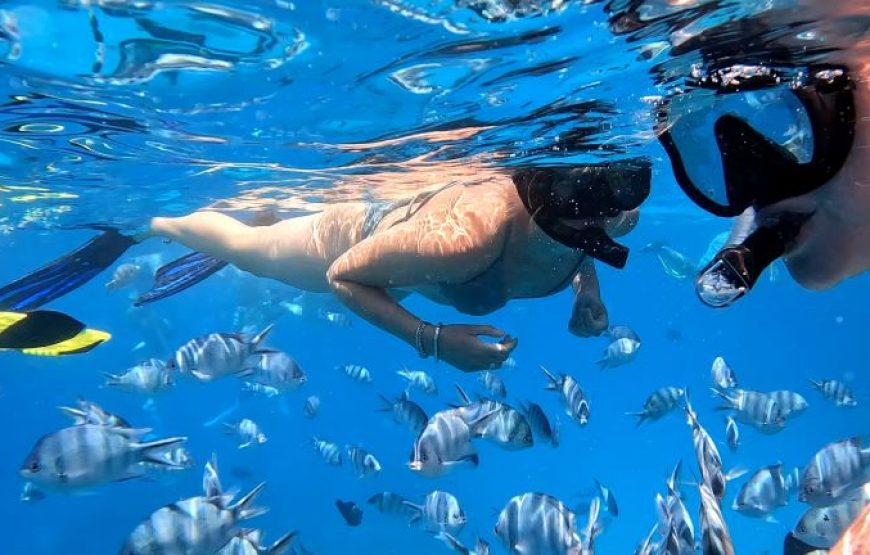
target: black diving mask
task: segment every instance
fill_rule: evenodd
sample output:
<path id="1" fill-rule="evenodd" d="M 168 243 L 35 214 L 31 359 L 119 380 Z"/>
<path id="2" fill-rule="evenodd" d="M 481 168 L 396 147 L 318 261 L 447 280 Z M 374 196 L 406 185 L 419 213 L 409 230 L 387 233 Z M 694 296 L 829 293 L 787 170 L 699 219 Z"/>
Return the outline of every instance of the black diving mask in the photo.
<path id="1" fill-rule="evenodd" d="M 575 219 L 597 219 L 614 218 L 625 212 L 638 208 L 650 193 L 651 165 L 648 160 L 639 158 L 599 164 L 589 164 L 576 167 L 540 167 L 519 170 L 514 173 L 513 180 L 524 205 L 536 224 L 551 238 L 571 248 L 581 249 L 590 256 L 616 268 L 623 268 L 627 262 L 628 248 L 614 241 L 601 226 L 574 227 L 567 221 Z"/>
<path id="2" fill-rule="evenodd" d="M 671 160 L 677 182 L 694 203 L 717 216 L 734 217 L 751 207 L 759 208 L 813 191 L 834 177 L 843 166 L 853 145 L 856 121 L 852 79 L 844 66 L 815 65 L 792 79 L 777 70 L 753 66 L 734 66 L 692 81 L 684 91 L 673 95 L 662 104 L 657 124 L 657 133 Z"/>

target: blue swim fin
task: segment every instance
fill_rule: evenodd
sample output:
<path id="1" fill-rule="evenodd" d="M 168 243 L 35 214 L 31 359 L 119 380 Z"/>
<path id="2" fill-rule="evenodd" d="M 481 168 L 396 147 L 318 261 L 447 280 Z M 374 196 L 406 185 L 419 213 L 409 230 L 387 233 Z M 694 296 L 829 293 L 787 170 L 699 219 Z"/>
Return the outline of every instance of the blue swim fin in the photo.
<path id="1" fill-rule="evenodd" d="M 140 306 L 169 297 L 197 284 L 225 267 L 228 263 L 218 259 L 199 252 L 194 252 L 159 268 L 155 276 L 155 282 L 151 289 L 142 295 L 135 301 L 134 306 Z"/>
<path id="2" fill-rule="evenodd" d="M 29 311 L 34 310 L 80 287 L 113 264 L 123 253 L 136 243 L 136 240 L 115 230 L 108 229 L 74 251 L 23 277 L 0 289 L 0 310 L 11 311 Z"/>

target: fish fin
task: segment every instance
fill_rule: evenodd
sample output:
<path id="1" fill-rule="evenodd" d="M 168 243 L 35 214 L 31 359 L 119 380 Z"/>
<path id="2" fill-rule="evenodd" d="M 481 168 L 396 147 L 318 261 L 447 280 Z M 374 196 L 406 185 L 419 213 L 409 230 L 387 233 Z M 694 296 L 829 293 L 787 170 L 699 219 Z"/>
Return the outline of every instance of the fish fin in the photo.
<path id="1" fill-rule="evenodd" d="M 771 514 L 767 514 L 763 519 L 765 522 L 773 524 L 779 524 L 779 521 Z"/>
<path id="2" fill-rule="evenodd" d="M 269 335 L 273 330 L 275 325 L 271 324 L 264 329 L 256 335 L 251 339 L 251 343 L 254 348 L 254 352 L 267 352 L 265 351 L 260 351 L 260 345 L 267 339 Z"/>
<path id="3" fill-rule="evenodd" d="M 285 552 L 290 546 L 294 538 L 298 535 L 298 531 L 293 530 L 287 533 L 274 542 L 271 546 L 267 548 L 266 553 L 268 555 L 279 555 Z"/>
<path id="4" fill-rule="evenodd" d="M 104 384 L 107 386 L 117 386 L 121 385 L 121 376 L 110 373 L 103 373 L 104 379 Z"/>
<path id="5" fill-rule="evenodd" d="M 238 447 L 238 449 L 244 449 L 250 447 L 253 443 L 249 441 L 247 442 L 241 443 Z"/>
<path id="6" fill-rule="evenodd" d="M 610 361 L 605 357 L 594 362 L 599 368 L 600 370 L 609 369 L 610 367 Z"/>
<path id="7" fill-rule="evenodd" d="M 458 395 L 460 399 L 461 406 L 467 406 L 473 403 L 470 398 L 467 394 L 459 384 L 454 384 Z"/>
<path id="8" fill-rule="evenodd" d="M 222 423 L 224 429 L 224 433 L 228 435 L 235 433 L 236 428 L 233 424 L 225 422 Z"/>
<path id="9" fill-rule="evenodd" d="M 468 463 L 475 467 L 479 466 L 479 455 L 476 453 L 472 453 L 460 458 L 457 462 Z"/>
<path id="10" fill-rule="evenodd" d="M 211 459 L 206 464 L 203 477 L 203 490 L 206 498 L 215 498 L 223 495 L 223 490 L 219 479 L 217 457 L 213 452 Z"/>
<path id="11" fill-rule="evenodd" d="M 541 370 L 543 371 L 545 375 L 548 379 L 550 383 L 546 387 L 545 389 L 550 390 L 557 390 L 560 380 L 545 367 L 543 365 L 539 365 Z"/>
<path id="12" fill-rule="evenodd" d="M 625 415 L 637 418 L 635 425 L 637 428 L 646 421 L 648 417 L 646 412 L 640 411 L 642 412 L 625 412 Z"/>
<path id="13" fill-rule="evenodd" d="M 134 444 L 134 449 L 141 451 L 143 460 L 159 465 L 176 468 L 184 468 L 182 466 L 167 460 L 152 452 L 185 442 L 188 438 L 184 437 L 174 437 L 146 443 Z"/>
<path id="14" fill-rule="evenodd" d="M 32 311 L 80 287 L 109 267 L 137 241 L 132 237 L 125 235 L 114 229 L 103 229 L 103 233 L 71 252 L 1 288 L 0 289 L 0 309 L 7 310 Z"/>
<path id="15" fill-rule="evenodd" d="M 738 466 L 731 469 L 725 476 L 726 481 L 731 481 L 739 478 L 744 475 L 748 473 L 748 468 Z"/>
<path id="16" fill-rule="evenodd" d="M 379 412 L 392 412 L 394 404 L 392 400 L 381 394 L 379 394 L 379 398 L 381 399 L 382 403 L 382 407 L 376 410 Z"/>
<path id="17" fill-rule="evenodd" d="M 255 507 L 251 506 L 257 496 L 261 493 L 265 486 L 265 482 L 261 482 L 246 495 L 228 509 L 233 512 L 237 520 L 244 520 L 256 517 L 266 513 L 269 509 L 265 507 Z"/>
<path id="18" fill-rule="evenodd" d="M 214 377 L 209 374 L 200 371 L 196 369 L 190 371 L 192 376 L 193 376 L 200 381 L 207 382 L 213 381 Z"/>
<path id="19" fill-rule="evenodd" d="M 241 370 L 235 373 L 235 376 L 241 379 L 247 378 L 253 376 L 255 373 L 255 368 L 248 367 Z"/>
<path id="20" fill-rule="evenodd" d="M 134 306 L 140 306 L 163 299 L 181 292 L 199 283 L 227 266 L 226 262 L 199 252 L 193 252 L 159 268 L 155 274 L 154 283 L 150 290 L 139 296 L 134 302 Z"/>

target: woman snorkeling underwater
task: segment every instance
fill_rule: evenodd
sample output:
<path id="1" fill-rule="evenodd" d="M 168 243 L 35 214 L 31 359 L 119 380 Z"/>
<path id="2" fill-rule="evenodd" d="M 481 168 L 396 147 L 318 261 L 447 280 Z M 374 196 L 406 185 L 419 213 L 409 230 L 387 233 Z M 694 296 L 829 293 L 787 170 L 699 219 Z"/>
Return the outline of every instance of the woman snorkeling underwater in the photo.
<path id="1" fill-rule="evenodd" d="M 648 161 L 637 159 L 569 168 L 527 168 L 508 173 L 495 170 L 467 184 L 452 184 L 407 201 L 392 204 L 348 203 L 331 205 L 321 212 L 257 227 L 217 212 L 201 211 L 179 218 L 153 218 L 145 231 L 132 237 L 110 230 L 81 249 L 1 289 L 0 305 L 23 311 L 36 308 L 79 286 L 112 263 L 131 245 L 155 236 L 174 240 L 198 252 L 159 271 L 155 288 L 140 301 L 147 302 L 174 294 L 200 281 L 227 263 L 256 275 L 275 279 L 304 290 L 333 293 L 352 311 L 415 348 L 421 357 L 433 356 L 467 372 L 498 368 L 516 347 L 517 340 L 490 325 L 434 325 L 405 310 L 397 299 L 414 292 L 466 314 L 487 315 L 513 299 L 546 297 L 573 285 L 575 296 L 569 328 L 577 336 L 599 335 L 608 325 L 592 257 L 619 268 L 625 264 L 628 250 L 611 239 L 628 233 L 637 223 L 637 208 L 649 195 L 651 171 Z M 481 341 L 480 336 L 496 338 L 498 342 Z"/>

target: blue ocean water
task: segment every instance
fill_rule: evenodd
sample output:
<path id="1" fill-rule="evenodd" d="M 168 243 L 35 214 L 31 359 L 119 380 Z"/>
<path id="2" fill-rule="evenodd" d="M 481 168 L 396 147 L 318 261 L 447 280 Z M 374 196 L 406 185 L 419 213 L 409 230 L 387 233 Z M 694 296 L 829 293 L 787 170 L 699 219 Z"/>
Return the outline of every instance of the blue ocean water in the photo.
<path id="1" fill-rule="evenodd" d="M 133 229 L 152 215 L 180 214 L 209 205 L 240 211 L 267 207 L 287 217 L 327 202 L 396 196 L 395 186 L 418 187 L 413 171 L 485 157 L 507 165 L 519 161 L 576 163 L 645 153 L 656 161 L 653 191 L 638 228 L 624 240 L 634 250 L 627 270 L 599 269 L 611 323 L 631 325 L 644 341 L 636 361 L 604 372 L 594 365 L 607 344 L 605 338 L 578 339 L 567 332 L 571 295 L 515 302 L 486 317 L 472 318 L 412 297 L 405 306 L 430 321 L 491 323 L 520 338 L 515 367 L 501 370 L 512 404 L 533 399 L 561 421 L 562 445 L 510 452 L 479 442 L 481 465 L 432 480 L 413 475 L 406 466 L 414 437 L 379 411 L 378 393 L 395 397 L 405 385 L 395 372 L 405 366 L 428 371 L 438 382 L 439 397 L 414 396 L 430 415 L 456 400 L 452 384 L 482 393 L 477 377 L 418 357 L 411 349 L 351 315 L 351 326 L 336 326 L 316 317 L 318 307 L 337 307 L 329 298 L 305 297 L 303 315 L 282 314 L 268 343 L 298 358 L 309 382 L 281 400 L 244 397 L 235 378 L 204 384 L 184 379 L 148 406 L 142 397 L 103 387 L 103 372 L 117 373 L 150 356 L 165 358 L 191 337 L 215 331 L 235 331 L 234 313 L 269 287 L 292 300 L 298 292 L 229 270 L 172 299 L 134 310 L 128 292 L 106 292 L 111 271 L 52 305 L 114 335 L 110 342 L 86 355 L 55 359 L 1 353 L 0 421 L 7 423 L 0 465 L 0 519 L 5 554 L 116 553 L 131 530 L 157 507 L 201 492 L 202 465 L 216 453 L 224 485 L 245 490 L 266 479 L 262 500 L 272 511 L 250 523 L 272 539 L 293 528 L 313 553 L 445 553 L 446 548 L 426 532 L 375 512 L 364 501 L 384 489 L 418 500 L 434 488 L 455 493 L 470 519 L 461 538 L 469 545 L 478 533 L 504 553 L 493 533 L 497 511 L 514 495 L 537 490 L 579 504 L 597 478 L 613 490 L 622 509 L 596 543 L 598 553 L 631 553 L 656 519 L 654 499 L 677 460 L 695 469 L 690 430 L 679 412 L 637 429 L 625 412 L 639 410 L 649 393 L 666 384 L 689 388 L 703 424 L 724 443 L 724 419 L 708 392 L 712 359 L 724 355 L 747 389 L 798 391 L 811 407 L 779 434 L 766 437 L 743 425 L 743 447 L 733 455 L 722 445 L 725 467 L 802 466 L 827 442 L 867 433 L 870 393 L 863 341 L 870 310 L 865 276 L 827 292 L 804 292 L 781 269 L 739 304 L 723 312 L 706 309 L 696 300 L 690 281 L 668 278 L 654 257 L 639 252 L 648 242 L 663 241 L 697 259 L 729 223 L 704 215 L 677 192 L 665 155 L 651 137 L 648 96 L 659 94 L 692 64 L 698 51 L 657 49 L 675 28 L 712 30 L 771 9 L 744 2 L 698 3 L 678 9 L 666 2 L 554 3 L 465 3 L 398 0 L 275 3 L 8 2 L 2 5 L 0 139 L 0 283 L 5 283 L 84 242 L 94 233 L 72 227 L 107 222 Z M 37 503 L 20 503 L 19 466 L 39 437 L 68 424 L 55 407 L 73 403 L 80 395 L 161 436 L 185 435 L 197 465 L 168 479 L 112 484 L 83 496 L 52 495 Z M 805 507 L 794 501 L 772 524 L 724 511 L 739 554 L 780 553 L 783 538 Z M 361 479 L 324 463 L 309 445 L 312 436 L 363 446 L 377 455 L 385 470 L 378 477 Z M 538 366 L 573 374 L 590 397 L 592 417 L 585 429 L 569 421 Z M 268 443 L 241 451 L 213 420 L 223 414 L 228 419 L 253 418 L 269 436 Z M 810 388 L 809 379 L 836 378 L 850 384 L 861 404 L 852 410 L 836 408 Z M 333 504 L 338 499 L 354 500 L 366 510 L 362 527 L 347 528 Z M 637 33 L 614 33 L 618 13 L 632 4 L 647 24 Z M 185 251 L 153 240 L 131 250 L 128 257 L 159 255 L 169 260 Z M 334 368 L 344 364 L 364 364 L 374 375 L 370 386 L 352 382 Z M 308 394 L 322 398 L 321 413 L 311 421 L 301 413 Z M 528 7 L 502 19 L 497 6 Z M 697 497 L 688 485 L 687 506 L 697 515 Z"/>

